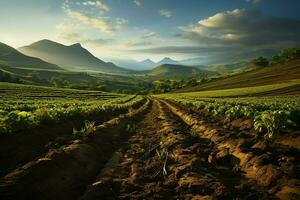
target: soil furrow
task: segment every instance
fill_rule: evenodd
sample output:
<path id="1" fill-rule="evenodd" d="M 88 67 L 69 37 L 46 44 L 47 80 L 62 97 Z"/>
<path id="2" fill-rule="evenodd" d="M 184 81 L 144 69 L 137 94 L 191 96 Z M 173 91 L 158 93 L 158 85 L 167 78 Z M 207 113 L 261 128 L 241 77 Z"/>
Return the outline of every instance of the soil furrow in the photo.
<path id="1" fill-rule="evenodd" d="M 87 200 L 96 199 L 168 199 L 199 199 L 203 198 L 210 199 L 230 199 L 237 198 L 248 199 L 266 196 L 266 192 L 262 191 L 254 187 L 252 183 L 240 173 L 236 167 L 231 161 L 233 158 L 224 154 L 220 156 L 216 163 L 210 160 L 211 156 L 219 152 L 217 148 L 206 138 L 200 138 L 194 135 L 190 128 L 178 117 L 172 113 L 165 105 L 156 100 L 151 110 L 137 127 L 135 135 L 130 138 L 127 146 L 120 149 L 115 154 L 107 165 L 107 170 L 101 172 L 87 190 L 81 199 Z"/>
<path id="2" fill-rule="evenodd" d="M 270 143 L 257 138 L 252 133 L 245 131 L 237 131 L 229 130 L 220 126 L 215 122 L 210 122 L 206 119 L 195 113 L 171 102 L 165 100 L 165 104 L 177 115 L 190 126 L 193 131 L 198 135 L 203 138 L 209 139 L 218 149 L 220 153 L 230 156 L 236 161 L 237 165 L 247 178 L 254 180 L 258 183 L 258 188 L 263 188 L 261 190 L 268 192 L 268 198 L 294 199 L 300 197 L 300 191 L 299 187 L 300 183 L 299 176 L 299 158 L 298 160 L 299 150 L 292 148 L 276 148 L 275 144 Z M 218 155 L 212 155 L 211 159 L 213 160 L 217 159 Z"/>
<path id="3" fill-rule="evenodd" d="M 49 150 L 46 155 L 30 162 L 15 170 L 8 174 L 0 180 L 0 199 L 74 199 L 78 198 L 84 190 L 89 181 L 94 177 L 105 164 L 115 150 L 119 148 L 131 133 L 131 130 L 134 125 L 148 109 L 150 101 L 143 105 L 143 106 L 126 114 L 121 115 L 95 128 L 95 130 L 82 137 L 82 139 L 73 141 L 59 148 Z"/>

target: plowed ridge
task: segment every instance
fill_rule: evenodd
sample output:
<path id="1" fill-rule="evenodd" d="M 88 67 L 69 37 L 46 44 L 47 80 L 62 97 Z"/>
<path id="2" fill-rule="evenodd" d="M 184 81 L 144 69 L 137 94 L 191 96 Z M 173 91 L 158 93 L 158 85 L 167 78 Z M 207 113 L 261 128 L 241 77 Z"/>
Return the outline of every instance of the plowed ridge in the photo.
<path id="1" fill-rule="evenodd" d="M 249 131 L 232 130 L 222 127 L 217 123 L 172 102 L 155 99 L 150 99 L 146 104 L 139 108 L 111 120 L 99 126 L 92 132 L 81 138 L 59 148 L 51 150 L 44 156 L 17 169 L 1 179 L 0 192 L 1 199 L 78 199 L 85 200 L 108 199 L 278 199 L 296 199 L 300 197 L 299 186 L 299 151 L 295 148 L 290 148 L 276 144 L 266 144 L 262 141 L 258 141 Z"/>

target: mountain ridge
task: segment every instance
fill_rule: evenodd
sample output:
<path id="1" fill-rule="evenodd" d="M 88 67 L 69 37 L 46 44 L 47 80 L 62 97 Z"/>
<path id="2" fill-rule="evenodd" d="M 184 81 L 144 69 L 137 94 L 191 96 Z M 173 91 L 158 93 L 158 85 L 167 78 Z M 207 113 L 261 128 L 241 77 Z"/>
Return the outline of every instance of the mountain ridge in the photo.
<path id="1" fill-rule="evenodd" d="M 1 42 L 0 43 L 0 64 L 1 64 L 5 66 L 31 68 L 43 69 L 58 70 L 63 70 L 58 66 L 49 62 L 47 62 L 39 58 L 34 57 L 25 55 L 20 52 L 16 49 L 8 45 Z"/>
<path id="2" fill-rule="evenodd" d="M 21 47 L 18 49 L 23 53 L 29 55 L 38 57 L 45 60 L 56 64 L 66 69 L 73 71 L 89 71 L 109 73 L 121 73 L 128 72 L 128 70 L 122 68 L 114 64 L 109 62 L 105 62 L 95 56 L 86 49 L 82 47 L 81 43 L 77 43 L 67 46 L 51 40 L 44 39 L 31 44 L 27 46 Z"/>

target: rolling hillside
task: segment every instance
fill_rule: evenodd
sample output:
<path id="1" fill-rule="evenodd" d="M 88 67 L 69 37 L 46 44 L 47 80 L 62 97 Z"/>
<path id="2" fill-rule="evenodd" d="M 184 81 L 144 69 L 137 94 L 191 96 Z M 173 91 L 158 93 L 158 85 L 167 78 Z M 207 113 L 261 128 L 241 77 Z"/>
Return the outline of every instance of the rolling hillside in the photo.
<path id="1" fill-rule="evenodd" d="M 300 59 L 294 60 L 289 62 L 275 65 L 256 69 L 254 70 L 238 74 L 228 77 L 220 78 L 198 86 L 189 88 L 181 89 L 180 92 L 196 91 L 209 90 L 228 89 L 233 88 L 238 88 L 254 86 L 259 86 L 273 84 L 288 82 L 292 80 L 299 79 L 300 77 Z M 296 86 L 292 86 L 300 90 L 300 85 Z"/>
<path id="2" fill-rule="evenodd" d="M 88 81 L 94 81 L 98 80 L 94 77 L 86 73 L 82 72 L 59 71 L 51 70 L 47 70 L 39 69 L 41 70 L 36 70 L 21 68 L 10 67 L 0 66 L 0 71 L 3 73 L 8 73 L 13 77 L 17 77 L 23 82 L 31 82 L 37 84 L 41 83 L 45 83 L 46 85 L 45 81 L 49 81 L 54 77 L 61 77 L 71 83 L 80 83 Z M 34 78 L 34 77 L 38 77 L 39 78 Z M 0 78 L 1 80 L 1 75 Z"/>
<path id="3" fill-rule="evenodd" d="M 128 72 L 128 70 L 119 67 L 112 63 L 105 62 L 92 55 L 89 51 L 82 47 L 79 43 L 68 46 L 63 45 L 49 40 L 42 40 L 29 45 L 18 49 L 24 54 L 37 57 L 52 63 L 54 63 L 66 69 L 74 71 L 89 71 L 109 73 L 121 73 Z"/>
<path id="4" fill-rule="evenodd" d="M 61 68 L 56 65 L 49 63 L 37 58 L 27 56 L 21 53 L 15 49 L 5 44 L 0 42 L 0 65 L 15 67 L 32 68 L 41 69 L 58 70 L 62 70 Z"/>
<path id="5" fill-rule="evenodd" d="M 210 72 L 201 70 L 194 67 L 192 67 L 181 65 L 168 64 L 164 64 L 157 67 L 156 67 L 148 72 L 147 75 L 158 78 L 163 78 L 167 79 L 174 78 L 174 79 L 179 78 L 179 79 L 186 78 L 197 77 L 207 75 L 212 73 Z"/>

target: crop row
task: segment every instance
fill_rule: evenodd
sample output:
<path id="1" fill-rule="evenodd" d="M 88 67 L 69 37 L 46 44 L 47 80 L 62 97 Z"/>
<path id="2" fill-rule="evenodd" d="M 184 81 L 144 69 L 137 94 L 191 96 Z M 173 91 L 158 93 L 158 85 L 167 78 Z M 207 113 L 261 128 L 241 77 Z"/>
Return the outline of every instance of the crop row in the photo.
<path id="1" fill-rule="evenodd" d="M 280 130 L 288 126 L 298 126 L 300 117 L 300 100 L 299 96 L 279 97 L 267 97 L 259 98 L 261 97 L 250 98 L 201 98 L 196 96 L 192 96 L 181 94 L 175 94 L 171 95 L 160 95 L 159 97 L 177 102 L 185 106 L 193 108 L 199 110 L 204 110 L 208 112 L 215 117 L 222 117 L 228 122 L 238 119 L 252 119 L 254 122 L 254 128 L 265 135 L 268 138 L 272 138 L 274 134 L 278 134 Z"/>
<path id="2" fill-rule="evenodd" d="M 124 97 L 118 98 L 114 98 L 110 100 L 96 101 L 67 101 L 69 100 L 61 101 L 39 101 L 41 102 L 29 101 L 22 102 L 20 101 L 16 102 L 12 101 L 9 102 L 3 101 L 0 102 L 0 134 L 12 133 L 23 129 L 37 127 L 35 126 L 46 124 L 51 124 L 61 122 L 70 119 L 85 118 L 91 116 L 98 116 L 105 113 L 109 114 L 113 112 L 120 111 L 128 108 L 142 101 L 144 97 L 140 96 L 134 96 L 130 95 Z"/>
<path id="3" fill-rule="evenodd" d="M 24 100 L 61 100 L 66 99 L 73 100 L 71 99 L 82 100 L 99 100 L 115 98 L 121 97 L 125 95 L 95 91 L 82 90 L 68 89 L 54 88 L 48 87 L 34 86 L 4 83 L 0 83 L 0 96 L 2 100 L 6 100 L 8 101 L 21 99 Z"/>

